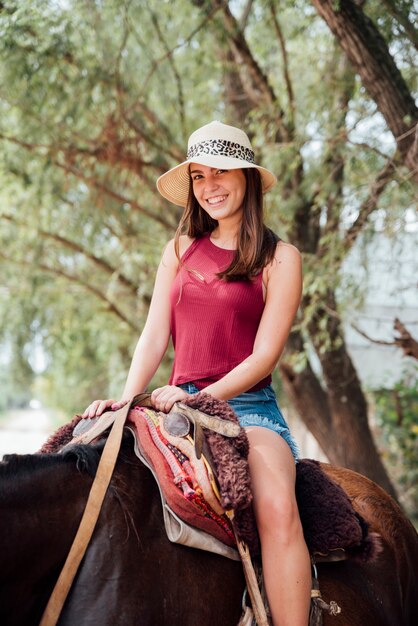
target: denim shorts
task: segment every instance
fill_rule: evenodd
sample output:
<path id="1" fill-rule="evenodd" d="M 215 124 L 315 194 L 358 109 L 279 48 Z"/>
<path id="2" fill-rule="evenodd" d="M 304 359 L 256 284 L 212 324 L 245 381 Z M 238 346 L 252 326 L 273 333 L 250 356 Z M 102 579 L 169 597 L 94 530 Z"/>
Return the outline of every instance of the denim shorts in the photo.
<path id="1" fill-rule="evenodd" d="M 236 414 L 242 427 L 258 426 L 267 428 L 277 433 L 287 442 L 296 461 L 298 460 L 299 452 L 296 442 L 290 432 L 289 428 L 281 411 L 277 403 L 276 396 L 272 386 L 269 385 L 257 391 L 245 392 L 227 401 Z M 181 388 L 188 393 L 193 394 L 199 391 L 197 387 L 192 383 L 183 383 L 176 386 Z"/>

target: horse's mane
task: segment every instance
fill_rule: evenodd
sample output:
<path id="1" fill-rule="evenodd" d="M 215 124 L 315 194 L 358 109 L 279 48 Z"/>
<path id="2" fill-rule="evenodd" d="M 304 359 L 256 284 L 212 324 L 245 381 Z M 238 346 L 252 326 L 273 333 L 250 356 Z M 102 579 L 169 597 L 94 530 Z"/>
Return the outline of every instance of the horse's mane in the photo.
<path id="1" fill-rule="evenodd" d="M 61 464 L 74 463 L 78 471 L 87 473 L 92 476 L 95 475 L 103 446 L 103 442 L 95 445 L 78 445 L 70 446 L 61 453 L 47 454 L 43 454 L 39 453 L 22 455 L 18 454 L 11 454 L 5 455 L 0 463 L 0 478 L 7 478 L 11 476 L 16 476 L 17 473 L 29 473 L 38 470 L 51 468 Z"/>

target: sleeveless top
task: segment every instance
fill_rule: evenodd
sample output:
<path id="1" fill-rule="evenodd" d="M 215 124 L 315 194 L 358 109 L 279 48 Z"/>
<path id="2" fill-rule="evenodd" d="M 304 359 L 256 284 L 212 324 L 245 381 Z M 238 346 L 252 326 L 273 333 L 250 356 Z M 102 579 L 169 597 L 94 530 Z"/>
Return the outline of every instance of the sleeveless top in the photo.
<path id="1" fill-rule="evenodd" d="M 235 254 L 234 250 L 222 249 L 210 241 L 210 234 L 203 237 L 194 240 L 181 258 L 182 264 L 170 289 L 171 319 L 171 333 L 175 354 L 173 367 L 169 382 L 174 385 L 192 381 L 200 390 L 220 379 L 252 353 L 255 338 L 264 308 L 262 281 L 262 271 L 250 282 L 242 281 L 226 282 L 215 275 L 229 266 Z M 270 374 L 248 391 L 254 391 L 264 387 L 272 381 Z"/>

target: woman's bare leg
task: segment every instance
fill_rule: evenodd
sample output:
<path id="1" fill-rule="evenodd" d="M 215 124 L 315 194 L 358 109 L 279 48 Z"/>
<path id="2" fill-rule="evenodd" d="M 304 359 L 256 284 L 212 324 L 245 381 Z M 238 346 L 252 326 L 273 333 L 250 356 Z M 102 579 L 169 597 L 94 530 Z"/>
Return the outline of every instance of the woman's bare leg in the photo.
<path id="1" fill-rule="evenodd" d="M 264 580 L 274 626 L 307 626 L 309 617 L 311 578 L 311 570 L 309 554 L 304 539 L 295 496 L 295 463 L 288 444 L 277 433 L 261 427 L 246 428 L 250 444 L 249 462 L 254 498 L 254 506 L 261 543 Z"/>

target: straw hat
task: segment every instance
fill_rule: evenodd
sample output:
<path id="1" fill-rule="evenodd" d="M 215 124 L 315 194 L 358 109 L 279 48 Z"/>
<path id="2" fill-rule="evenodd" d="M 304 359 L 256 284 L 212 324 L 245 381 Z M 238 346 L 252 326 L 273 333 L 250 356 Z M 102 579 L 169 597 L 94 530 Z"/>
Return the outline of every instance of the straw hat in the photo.
<path id="1" fill-rule="evenodd" d="M 254 154 L 248 137 L 245 132 L 235 127 L 224 124 L 218 121 L 214 121 L 196 130 L 190 137 L 188 143 L 187 159 L 158 178 L 157 187 L 162 196 L 177 205 L 185 207 L 187 203 L 190 182 L 189 169 L 189 164 L 193 162 L 210 167 L 223 169 L 256 168 L 261 174 L 263 193 L 267 192 L 275 184 L 277 180 L 274 174 L 268 170 L 254 163 Z"/>

